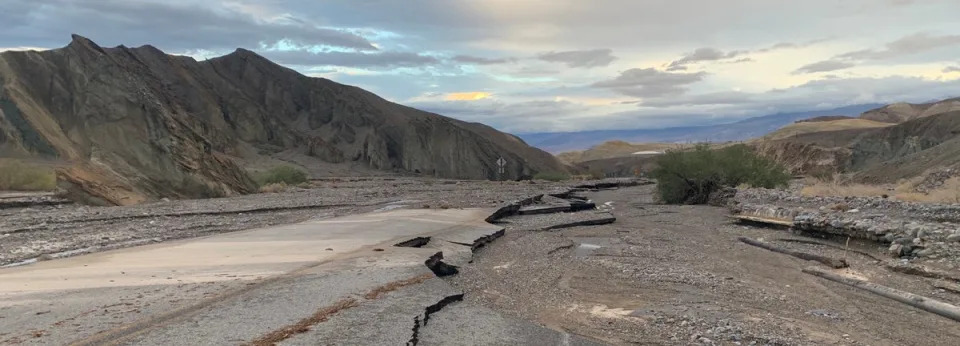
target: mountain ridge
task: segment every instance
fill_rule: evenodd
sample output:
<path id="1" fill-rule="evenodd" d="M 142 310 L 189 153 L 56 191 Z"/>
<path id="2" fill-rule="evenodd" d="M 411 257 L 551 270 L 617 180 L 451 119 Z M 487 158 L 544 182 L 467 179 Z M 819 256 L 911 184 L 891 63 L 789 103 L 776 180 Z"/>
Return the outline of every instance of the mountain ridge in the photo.
<path id="1" fill-rule="evenodd" d="M 861 104 L 825 110 L 818 110 L 801 112 L 779 113 L 744 119 L 736 122 L 712 125 L 663 128 L 658 129 L 614 130 L 601 130 L 554 133 L 531 133 L 518 135 L 532 145 L 554 153 L 577 150 L 583 150 L 608 141 L 617 140 L 635 143 L 666 142 L 743 141 L 766 134 L 795 121 L 819 116 L 854 115 L 882 106 L 878 104 Z"/>
<path id="2" fill-rule="evenodd" d="M 520 139 L 482 124 L 470 123 L 392 103 L 368 91 L 321 78 L 307 77 L 242 47 L 224 56 L 200 61 L 184 56 L 169 55 L 152 46 L 103 48 L 83 36 L 75 35 L 66 47 L 54 50 L 0 53 L 0 141 L 0 156 L 43 158 L 71 163 L 58 173 L 66 188 L 100 204 L 131 204 L 161 197 L 203 197 L 207 195 L 249 193 L 256 187 L 237 163 L 245 159 L 294 152 L 326 164 L 349 163 L 380 170 L 449 178 L 483 179 L 498 178 L 495 160 L 502 156 L 509 162 L 503 178 L 511 179 L 546 171 L 566 171 L 566 167 L 550 154 L 529 146 Z"/>

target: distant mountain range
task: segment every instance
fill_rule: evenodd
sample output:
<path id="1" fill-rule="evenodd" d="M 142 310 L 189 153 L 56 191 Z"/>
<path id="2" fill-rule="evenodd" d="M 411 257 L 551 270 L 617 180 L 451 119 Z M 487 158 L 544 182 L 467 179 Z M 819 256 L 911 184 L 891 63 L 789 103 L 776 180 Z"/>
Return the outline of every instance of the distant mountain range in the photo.
<path id="1" fill-rule="evenodd" d="M 710 142 L 739 141 L 762 136 L 796 121 L 816 117 L 841 115 L 854 116 L 884 106 L 880 104 L 861 104 L 833 109 L 788 113 L 780 113 L 751 118 L 732 123 L 703 126 L 679 127 L 656 129 L 612 130 L 520 134 L 518 136 L 531 145 L 553 153 L 585 149 L 612 140 L 618 140 L 635 143 L 650 142 Z"/>

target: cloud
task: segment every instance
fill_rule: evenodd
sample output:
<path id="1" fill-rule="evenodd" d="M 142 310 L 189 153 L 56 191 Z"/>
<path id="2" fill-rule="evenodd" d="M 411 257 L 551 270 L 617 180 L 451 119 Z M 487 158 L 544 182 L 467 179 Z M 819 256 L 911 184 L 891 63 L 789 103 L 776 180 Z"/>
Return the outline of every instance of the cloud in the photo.
<path id="1" fill-rule="evenodd" d="M 641 102 L 639 106 L 646 107 L 657 107 L 661 108 L 679 106 L 727 105 L 736 105 L 751 102 L 753 98 L 752 94 L 734 91 L 718 92 L 694 95 L 685 95 L 677 97 L 646 99 Z"/>
<path id="2" fill-rule="evenodd" d="M 375 67 L 415 67 L 439 64 L 440 60 L 436 57 L 406 52 L 377 52 L 373 53 L 359 52 L 340 52 L 336 51 L 315 53 L 304 51 L 263 51 L 259 53 L 278 63 L 285 64 L 307 66 L 336 66 L 366 68 Z"/>
<path id="3" fill-rule="evenodd" d="M 196 49 L 217 50 L 232 50 L 239 47 L 254 49 L 263 45 L 271 45 L 283 40 L 299 46 L 330 46 L 364 50 L 377 50 L 369 40 L 349 30 L 322 26 L 303 17 L 287 14 L 260 13 L 243 6 L 229 6 L 219 2 L 149 1 L 103 0 L 51 0 L 45 1 L 3 0 L 0 6 L 0 18 L 5 25 L 6 35 L 0 35 L 0 46 L 19 46 L 25 38 L 33 45 L 55 47 L 69 41 L 70 34 L 78 33 L 106 45 L 132 45 L 151 44 L 168 51 L 183 51 Z M 20 20 L 7 21 L 8 17 L 21 17 Z"/>
<path id="4" fill-rule="evenodd" d="M 950 35 L 934 36 L 924 33 L 915 33 L 885 44 L 883 49 L 864 49 L 837 55 L 830 59 L 806 65 L 794 71 L 793 74 L 800 74 L 833 71 L 853 67 L 858 63 L 864 63 L 872 61 L 880 61 L 891 60 L 907 56 L 916 55 L 924 52 L 946 48 L 951 46 L 960 45 L 960 35 Z"/>
<path id="5" fill-rule="evenodd" d="M 919 33 L 907 36 L 894 41 L 887 43 L 883 49 L 868 49 L 851 52 L 839 55 L 835 58 L 857 60 L 882 60 L 895 58 L 903 56 L 917 54 L 922 52 L 960 44 L 960 35 L 955 35 L 933 36 L 923 33 Z"/>
<path id="6" fill-rule="evenodd" d="M 449 93 L 443 98 L 448 101 L 475 101 L 489 98 L 492 94 L 488 92 L 461 92 L 457 93 Z"/>
<path id="7" fill-rule="evenodd" d="M 949 66 L 943 69 L 943 73 L 960 72 L 960 65 L 956 66 Z"/>
<path id="8" fill-rule="evenodd" d="M 821 39 L 816 39 L 799 43 L 788 42 L 784 42 L 778 43 L 766 48 L 759 49 L 753 52 L 761 53 L 765 53 L 778 50 L 785 49 L 799 49 L 809 47 L 821 43 L 833 40 L 833 38 L 819 38 Z"/>
<path id="9" fill-rule="evenodd" d="M 750 62 L 754 62 L 757 61 L 753 59 L 748 57 L 744 57 L 733 61 L 727 62 L 731 64 L 744 63 Z"/>
<path id="10" fill-rule="evenodd" d="M 833 71 L 845 69 L 850 68 L 856 66 L 856 64 L 849 62 L 837 60 L 826 60 L 824 61 L 817 62 L 802 66 L 794 71 L 793 74 L 802 74 Z"/>
<path id="11" fill-rule="evenodd" d="M 637 97 L 655 97 L 684 94 L 687 90 L 685 86 L 691 84 L 701 81 L 706 74 L 705 72 L 687 73 L 673 73 L 660 71 L 653 68 L 634 68 L 622 72 L 621 74 L 614 79 L 593 83 L 592 87 L 610 89 L 625 95 Z"/>
<path id="12" fill-rule="evenodd" d="M 707 47 L 697 49 L 694 51 L 685 55 L 681 58 L 670 63 L 666 67 L 666 71 L 678 71 L 687 70 L 686 65 L 701 62 L 727 60 L 742 57 L 728 62 L 733 63 L 742 63 L 756 61 L 749 57 L 742 56 L 755 53 L 764 53 L 784 49 L 796 49 L 808 47 L 829 40 L 827 39 L 819 39 L 801 43 L 783 42 L 775 44 L 769 47 L 753 50 L 734 50 L 725 52 L 719 49 Z"/>
<path id="13" fill-rule="evenodd" d="M 517 59 L 512 57 L 504 58 L 489 58 L 466 55 L 457 55 L 452 58 L 453 61 L 463 63 L 471 64 L 486 65 L 503 64 L 516 62 Z"/>
<path id="14" fill-rule="evenodd" d="M 732 58 L 749 53 L 748 51 L 743 51 L 737 50 L 728 52 L 724 52 L 718 49 L 712 48 L 700 48 L 695 50 L 695 51 L 684 56 L 680 59 L 672 62 L 667 66 L 667 71 L 685 70 L 685 65 L 705 61 L 713 61 Z"/>
<path id="15" fill-rule="evenodd" d="M 590 110 L 588 106 L 564 100 L 536 100 L 516 102 L 506 102 L 496 99 L 489 98 L 473 101 L 450 100 L 415 102 L 410 104 L 410 106 L 427 111 L 454 117 L 466 121 L 482 122 L 504 131 L 511 132 L 552 131 L 574 130 L 581 126 L 582 116 Z"/>
<path id="16" fill-rule="evenodd" d="M 578 68 L 579 67 L 587 68 L 607 66 L 618 58 L 612 55 L 612 49 L 596 49 L 592 50 L 565 51 L 559 52 L 549 52 L 538 55 L 538 58 L 543 61 L 563 63 L 570 67 Z"/>

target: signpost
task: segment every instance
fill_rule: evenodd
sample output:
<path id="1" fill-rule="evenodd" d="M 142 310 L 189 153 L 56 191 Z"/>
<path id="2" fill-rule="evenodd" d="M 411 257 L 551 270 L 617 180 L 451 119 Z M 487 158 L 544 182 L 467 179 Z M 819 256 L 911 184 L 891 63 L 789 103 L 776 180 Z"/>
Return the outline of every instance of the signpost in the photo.
<path id="1" fill-rule="evenodd" d="M 505 159 L 501 157 L 500 156 L 496 162 L 496 163 L 498 167 L 498 180 L 502 181 L 503 180 L 503 176 L 505 172 L 505 167 L 507 163 Z"/>

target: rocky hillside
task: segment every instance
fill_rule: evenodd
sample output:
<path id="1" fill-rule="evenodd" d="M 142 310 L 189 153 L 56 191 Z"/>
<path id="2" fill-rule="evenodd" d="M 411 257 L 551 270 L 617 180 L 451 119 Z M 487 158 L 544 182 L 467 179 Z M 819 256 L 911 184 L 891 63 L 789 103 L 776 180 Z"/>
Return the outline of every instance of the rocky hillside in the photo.
<path id="1" fill-rule="evenodd" d="M 807 133 L 837 131 L 855 129 L 865 129 L 885 127 L 894 125 L 891 123 L 852 118 L 850 119 L 820 120 L 813 119 L 801 121 L 785 126 L 762 137 L 758 140 L 770 140 L 781 139 Z"/>
<path id="2" fill-rule="evenodd" d="M 307 77 L 273 63 L 255 53 L 241 49 L 222 57 L 200 62 L 188 57 L 168 55 L 151 46 L 104 48 L 76 34 L 66 48 L 37 52 L 0 52 L 0 156 L 39 158 L 69 163 L 59 174 L 62 184 L 79 197 L 105 204 L 132 204 L 161 197 L 200 197 L 251 192 L 255 185 L 234 159 L 294 151 L 331 164 L 350 162 L 377 169 L 440 177 L 485 179 L 496 177 L 495 159 L 501 155 L 508 161 L 506 178 L 515 178 L 543 171 L 566 171 L 566 167 L 551 155 L 528 145 L 518 138 L 481 124 L 464 122 L 392 103 L 364 90 L 323 79 Z"/>
<path id="3" fill-rule="evenodd" d="M 865 112 L 859 117 L 862 119 L 891 123 L 900 123 L 911 120 L 952 111 L 960 110 L 960 98 L 953 98 L 936 102 L 921 104 L 897 103 L 886 106 Z"/>
<path id="4" fill-rule="evenodd" d="M 801 131 L 797 135 L 773 137 L 753 141 L 752 145 L 765 155 L 784 163 L 796 174 L 813 174 L 835 172 L 855 173 L 857 180 L 865 182 L 886 183 L 919 176 L 943 168 L 952 168 L 960 164 L 960 110 L 933 114 L 925 114 L 900 123 L 883 126 L 830 127 L 817 131 Z M 931 106 L 942 109 L 951 109 L 951 106 Z M 864 114 L 867 118 L 877 111 L 871 111 Z M 938 104 L 947 105 L 954 101 L 949 100 Z"/>

